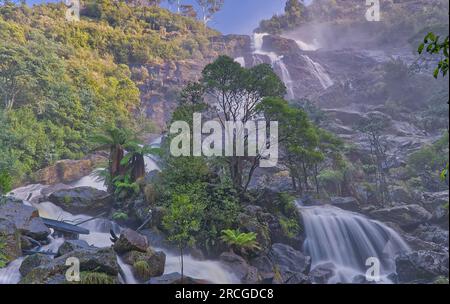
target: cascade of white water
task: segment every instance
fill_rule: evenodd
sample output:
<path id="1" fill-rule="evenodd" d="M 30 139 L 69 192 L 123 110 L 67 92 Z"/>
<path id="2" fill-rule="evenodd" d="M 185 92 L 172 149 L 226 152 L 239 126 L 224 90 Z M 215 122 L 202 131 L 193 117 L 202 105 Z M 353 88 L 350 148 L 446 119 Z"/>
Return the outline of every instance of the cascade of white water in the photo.
<path id="1" fill-rule="evenodd" d="M 392 282 L 386 277 L 390 274 L 395 273 L 395 265 L 394 258 L 398 253 L 411 251 L 408 246 L 394 230 L 379 222 L 367 218 L 359 214 L 343 210 L 338 207 L 328 206 L 322 206 L 306 207 L 298 206 L 299 210 L 302 215 L 306 236 L 304 247 L 305 251 L 312 259 L 312 268 L 324 264 L 331 263 L 334 267 L 334 274 L 328 283 L 351 283 L 355 277 L 361 275 L 365 276 L 368 269 L 365 262 L 370 258 L 377 258 L 380 262 L 380 280 L 384 283 Z"/>
<path id="2" fill-rule="evenodd" d="M 27 201 L 23 203 L 33 206 L 37 208 L 41 217 L 58 220 L 62 220 L 72 223 L 78 223 L 91 220 L 80 225 L 80 227 L 90 230 L 89 235 L 80 235 L 80 239 L 85 241 L 90 245 L 100 248 L 108 247 L 112 245 L 110 231 L 113 230 L 116 234 L 120 234 L 121 227 L 114 222 L 100 218 L 89 220 L 93 218 L 86 215 L 74 215 L 64 210 L 50 202 L 42 202 L 40 203 Z M 194 278 L 204 280 L 215 283 L 238 283 L 238 279 L 218 262 L 212 261 L 197 261 L 189 255 L 185 257 L 185 274 Z M 15 284 L 19 282 L 21 277 L 19 271 L 23 259 L 22 257 L 10 263 L 4 268 L 0 269 L 0 284 Z M 29 185 L 10 192 L 18 199 L 26 200 L 32 192 L 31 198 L 40 196 L 42 190 L 48 187 L 43 185 Z M 88 186 L 102 190 L 106 189 L 103 183 L 94 174 L 82 178 L 71 185 L 74 187 L 81 186 Z M 180 267 L 178 267 L 179 257 L 163 249 L 160 249 L 166 253 L 166 273 L 175 272 L 179 272 Z M 122 270 L 123 277 L 120 279 L 127 284 L 133 284 L 137 282 L 133 275 L 131 268 L 118 257 L 118 263 Z M 50 237 L 50 241 L 49 245 L 44 246 L 39 250 L 46 251 L 56 252 L 60 246 L 64 242 L 63 238 L 55 238 Z M 151 170 L 160 170 L 153 158 L 149 157 L 145 159 L 147 168 Z M 160 138 L 150 144 L 156 147 L 162 143 Z"/>
<path id="3" fill-rule="evenodd" d="M 305 60 L 307 64 L 309 71 L 317 78 L 324 89 L 331 87 L 334 83 L 323 67 L 323 66 L 316 62 L 312 60 L 309 56 L 305 55 L 301 55 Z"/>
<path id="4" fill-rule="evenodd" d="M 242 68 L 243 66 L 245 69 L 246 65 L 245 58 L 243 57 L 238 57 L 234 59 L 235 61 L 236 62 L 240 64 Z"/>
<path id="5" fill-rule="evenodd" d="M 264 62 L 260 57 L 262 56 L 266 56 L 270 59 L 272 67 L 280 69 L 282 80 L 286 86 L 287 90 L 287 99 L 294 99 L 295 97 L 293 86 L 293 81 L 291 77 L 290 73 L 288 69 L 283 61 L 283 56 L 279 56 L 274 52 L 268 52 L 263 49 L 264 36 L 270 35 L 266 33 L 254 33 L 252 38 L 253 58 L 255 64 L 260 64 Z"/>

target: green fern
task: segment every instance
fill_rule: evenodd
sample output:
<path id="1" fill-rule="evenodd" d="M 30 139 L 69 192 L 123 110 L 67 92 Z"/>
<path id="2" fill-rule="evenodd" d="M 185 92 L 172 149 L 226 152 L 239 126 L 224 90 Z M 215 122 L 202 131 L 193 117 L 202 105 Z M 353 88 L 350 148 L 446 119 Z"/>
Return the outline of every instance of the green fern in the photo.
<path id="1" fill-rule="evenodd" d="M 232 250 L 235 249 L 244 253 L 251 251 L 260 250 L 260 247 L 256 239 L 257 234 L 253 232 L 247 233 L 242 233 L 238 230 L 226 229 L 228 230 L 222 230 L 222 235 L 221 240 L 227 244 Z"/>

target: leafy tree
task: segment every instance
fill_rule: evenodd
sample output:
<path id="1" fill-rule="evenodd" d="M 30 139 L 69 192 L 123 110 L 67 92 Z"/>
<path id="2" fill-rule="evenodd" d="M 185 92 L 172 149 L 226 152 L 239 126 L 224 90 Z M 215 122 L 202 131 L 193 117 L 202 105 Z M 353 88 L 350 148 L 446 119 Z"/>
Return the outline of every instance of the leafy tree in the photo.
<path id="1" fill-rule="evenodd" d="M 216 110 L 222 126 L 225 126 L 225 122 L 235 122 L 242 123 L 243 127 L 250 120 L 257 117 L 260 111 L 257 105 L 262 102 L 264 98 L 272 96 L 277 97 L 281 97 L 285 95 L 286 89 L 283 83 L 274 72 L 269 65 L 263 64 L 254 67 L 250 69 L 246 69 L 229 57 L 225 56 L 221 56 L 214 62 L 206 66 L 202 73 L 202 83 L 205 88 L 206 92 L 214 101 L 214 106 Z M 247 157 L 237 156 L 227 157 L 226 160 L 233 184 L 238 191 L 246 191 L 253 175 L 254 171 L 258 165 L 262 155 L 254 157 Z"/>
<path id="2" fill-rule="evenodd" d="M 222 7 L 224 3 L 224 0 L 196 0 L 197 5 L 199 6 L 201 10 L 203 23 L 206 25 L 208 22 L 212 20 L 213 15 L 217 13 Z"/>
<path id="3" fill-rule="evenodd" d="M 430 54 L 441 54 L 442 52 L 443 58 L 439 62 L 433 74 L 436 79 L 440 72 L 444 78 L 448 72 L 449 66 L 449 36 L 445 37 L 442 41 L 440 36 L 431 32 L 426 35 L 422 44 L 420 44 L 418 50 L 419 54 L 422 54 L 424 50 Z"/>
<path id="4" fill-rule="evenodd" d="M 195 243 L 195 239 L 194 235 L 200 230 L 200 219 L 205 206 L 200 202 L 195 200 L 189 196 L 184 194 L 177 194 L 173 196 L 173 200 L 166 210 L 166 214 L 163 218 L 163 224 L 169 233 L 169 240 L 177 244 L 180 251 L 181 263 L 181 275 L 183 281 L 184 271 L 184 251 L 187 246 L 191 246 Z"/>
<path id="5" fill-rule="evenodd" d="M 4 171 L 0 171 L 0 195 L 3 194 L 5 194 L 12 190 L 12 179 L 8 172 Z"/>

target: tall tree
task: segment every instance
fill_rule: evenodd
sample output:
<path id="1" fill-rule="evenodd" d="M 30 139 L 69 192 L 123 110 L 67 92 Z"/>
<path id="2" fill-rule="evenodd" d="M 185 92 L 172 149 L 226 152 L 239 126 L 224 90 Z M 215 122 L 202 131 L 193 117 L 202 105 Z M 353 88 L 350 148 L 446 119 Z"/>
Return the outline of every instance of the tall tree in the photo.
<path id="1" fill-rule="evenodd" d="M 215 101 L 214 105 L 223 128 L 227 122 L 239 123 L 245 127 L 247 122 L 258 117 L 260 111 L 257 106 L 264 98 L 272 96 L 277 97 L 281 97 L 285 95 L 286 89 L 283 83 L 274 72 L 270 66 L 265 64 L 259 65 L 247 70 L 228 56 L 220 56 L 215 62 L 206 66 L 202 73 L 202 82 L 208 95 Z M 231 156 L 226 159 L 233 184 L 238 191 L 246 191 L 250 182 L 254 172 L 263 156 L 259 154 L 255 157 Z M 237 129 L 232 136 L 242 136 Z"/>
<path id="2" fill-rule="evenodd" d="M 210 21 L 212 20 L 213 15 L 217 13 L 223 7 L 224 1 L 225 0 L 196 0 L 196 2 L 200 8 L 202 15 L 202 20 L 205 25 Z"/>

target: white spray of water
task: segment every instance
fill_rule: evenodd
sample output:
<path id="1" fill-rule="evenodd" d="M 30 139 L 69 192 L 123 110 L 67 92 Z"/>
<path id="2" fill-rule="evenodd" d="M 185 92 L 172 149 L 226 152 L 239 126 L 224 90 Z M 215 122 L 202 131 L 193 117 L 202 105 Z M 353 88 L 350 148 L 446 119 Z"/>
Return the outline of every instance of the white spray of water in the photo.
<path id="1" fill-rule="evenodd" d="M 315 51 L 319 49 L 318 43 L 316 39 L 314 39 L 313 43 L 307 43 L 301 40 L 295 40 L 295 41 L 301 50 L 306 51 Z"/>
<path id="2" fill-rule="evenodd" d="M 316 62 L 312 60 L 309 56 L 305 55 L 302 55 L 302 58 L 304 58 L 311 73 L 317 78 L 324 89 L 331 87 L 334 83 L 323 67 L 323 66 Z"/>
<path id="3" fill-rule="evenodd" d="M 295 97 L 293 86 L 293 81 L 291 77 L 290 73 L 283 61 L 283 56 L 279 56 L 274 52 L 270 52 L 263 50 L 264 37 L 270 34 L 266 33 L 254 33 L 252 39 L 253 54 L 253 58 L 256 64 L 264 63 L 260 56 L 267 56 L 270 60 L 273 68 L 278 68 L 281 72 L 281 77 L 287 89 L 287 99 L 294 99 Z"/>
<path id="4" fill-rule="evenodd" d="M 243 57 L 238 57 L 234 59 L 235 61 L 236 62 L 240 64 L 241 66 L 245 68 L 246 66 L 245 58 Z"/>

